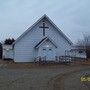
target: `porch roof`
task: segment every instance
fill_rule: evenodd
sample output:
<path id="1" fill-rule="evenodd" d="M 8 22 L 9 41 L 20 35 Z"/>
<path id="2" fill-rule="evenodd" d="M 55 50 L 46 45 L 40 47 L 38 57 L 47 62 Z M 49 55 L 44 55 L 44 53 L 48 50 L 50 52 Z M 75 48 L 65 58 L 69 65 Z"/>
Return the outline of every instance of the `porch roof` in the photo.
<path id="1" fill-rule="evenodd" d="M 39 42 L 35 45 L 35 48 L 39 48 L 41 44 L 42 45 L 46 40 L 49 40 L 57 49 L 57 46 L 55 42 L 49 37 L 46 37 L 44 38 Z"/>

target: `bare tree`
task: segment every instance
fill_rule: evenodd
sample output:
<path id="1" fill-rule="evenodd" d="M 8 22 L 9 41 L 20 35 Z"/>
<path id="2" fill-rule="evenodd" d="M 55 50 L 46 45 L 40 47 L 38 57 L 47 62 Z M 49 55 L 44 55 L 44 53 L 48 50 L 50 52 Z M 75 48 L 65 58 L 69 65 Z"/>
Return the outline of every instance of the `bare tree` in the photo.
<path id="1" fill-rule="evenodd" d="M 88 58 L 90 58 L 90 35 L 84 35 L 84 38 L 82 40 L 78 40 L 77 45 L 76 43 L 76 47 L 79 49 L 77 50 L 82 49 L 84 51 L 85 51 L 87 59 Z"/>

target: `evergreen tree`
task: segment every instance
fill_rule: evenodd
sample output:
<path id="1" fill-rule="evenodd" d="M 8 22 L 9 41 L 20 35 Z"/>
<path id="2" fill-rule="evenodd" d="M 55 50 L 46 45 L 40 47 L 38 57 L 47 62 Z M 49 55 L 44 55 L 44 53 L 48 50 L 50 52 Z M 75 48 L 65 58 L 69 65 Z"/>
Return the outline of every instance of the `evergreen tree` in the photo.
<path id="1" fill-rule="evenodd" d="M 6 39 L 5 38 L 4 44 L 8 45 L 12 45 L 15 40 L 14 38 L 10 39 L 10 38 Z"/>

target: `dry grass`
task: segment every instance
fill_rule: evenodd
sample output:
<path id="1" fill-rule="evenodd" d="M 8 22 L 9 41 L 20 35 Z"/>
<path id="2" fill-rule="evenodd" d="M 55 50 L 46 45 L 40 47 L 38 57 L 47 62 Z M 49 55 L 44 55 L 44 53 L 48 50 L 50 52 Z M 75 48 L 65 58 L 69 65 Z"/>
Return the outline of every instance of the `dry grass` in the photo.
<path id="1" fill-rule="evenodd" d="M 59 78 L 60 76 L 65 74 L 66 73 L 82 69 L 90 67 L 86 65 L 83 65 L 77 62 L 79 64 L 74 63 L 76 64 L 65 65 L 54 63 L 56 64 L 52 63 L 41 65 L 40 65 L 37 63 L 15 63 L 11 61 L 4 61 L 0 60 L 0 64 L 4 66 L 2 66 L 3 68 L 0 67 L 0 90 L 21 90 L 19 89 L 26 90 L 53 90 L 49 88 L 51 88 L 53 84 L 51 82 L 51 85 L 48 84 L 49 81 L 54 79 L 56 77 L 57 79 L 57 75 Z"/>
<path id="2" fill-rule="evenodd" d="M 43 68 L 47 67 L 58 66 L 62 66 L 62 64 L 58 63 L 43 63 L 45 64 L 41 63 L 41 65 L 39 62 L 35 63 L 34 62 L 22 63 L 17 63 L 13 61 L 4 60 L 0 60 L 0 64 L 7 65 L 7 69 L 8 68 L 12 69 L 10 68 L 14 69 L 17 68 L 22 69 L 26 69 L 37 68 L 41 68 L 45 67 Z"/>
<path id="3" fill-rule="evenodd" d="M 83 61 L 79 61 L 75 62 L 75 64 L 86 65 L 90 65 L 90 59 Z"/>
<path id="4" fill-rule="evenodd" d="M 58 63 L 50 63 L 42 64 L 31 62 L 33 63 L 16 63 L 13 61 L 4 60 L 0 60 L 0 64 L 4 64 L 8 67 L 6 68 L 18 68 L 22 69 L 20 68 L 24 69 L 27 68 L 25 69 L 35 68 L 46 67 L 57 66 L 61 66 L 66 64 Z M 82 65 L 90 65 L 90 58 L 89 60 L 81 61 L 76 61 L 72 63 L 71 63 L 67 65 L 72 65 L 70 66 L 75 65 L 73 66 Z"/>

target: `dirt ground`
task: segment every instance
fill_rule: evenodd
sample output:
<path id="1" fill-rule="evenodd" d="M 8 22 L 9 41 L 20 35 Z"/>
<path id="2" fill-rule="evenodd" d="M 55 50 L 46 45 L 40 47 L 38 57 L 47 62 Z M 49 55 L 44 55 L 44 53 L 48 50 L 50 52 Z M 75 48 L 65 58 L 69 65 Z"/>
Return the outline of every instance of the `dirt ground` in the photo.
<path id="1" fill-rule="evenodd" d="M 86 84 L 82 82 L 81 82 L 80 78 L 87 73 L 89 76 L 90 74 L 90 65 L 88 61 L 84 62 L 77 62 L 73 64 L 73 63 L 69 65 L 56 64 L 42 65 L 35 64 L 31 63 L 22 63 L 24 64 L 18 63 L 19 64 L 11 62 L 4 61 L 6 62 L 0 61 L 0 90 L 18 90 L 22 89 L 23 90 L 90 90 L 89 85 L 89 81 L 88 84 Z"/>

